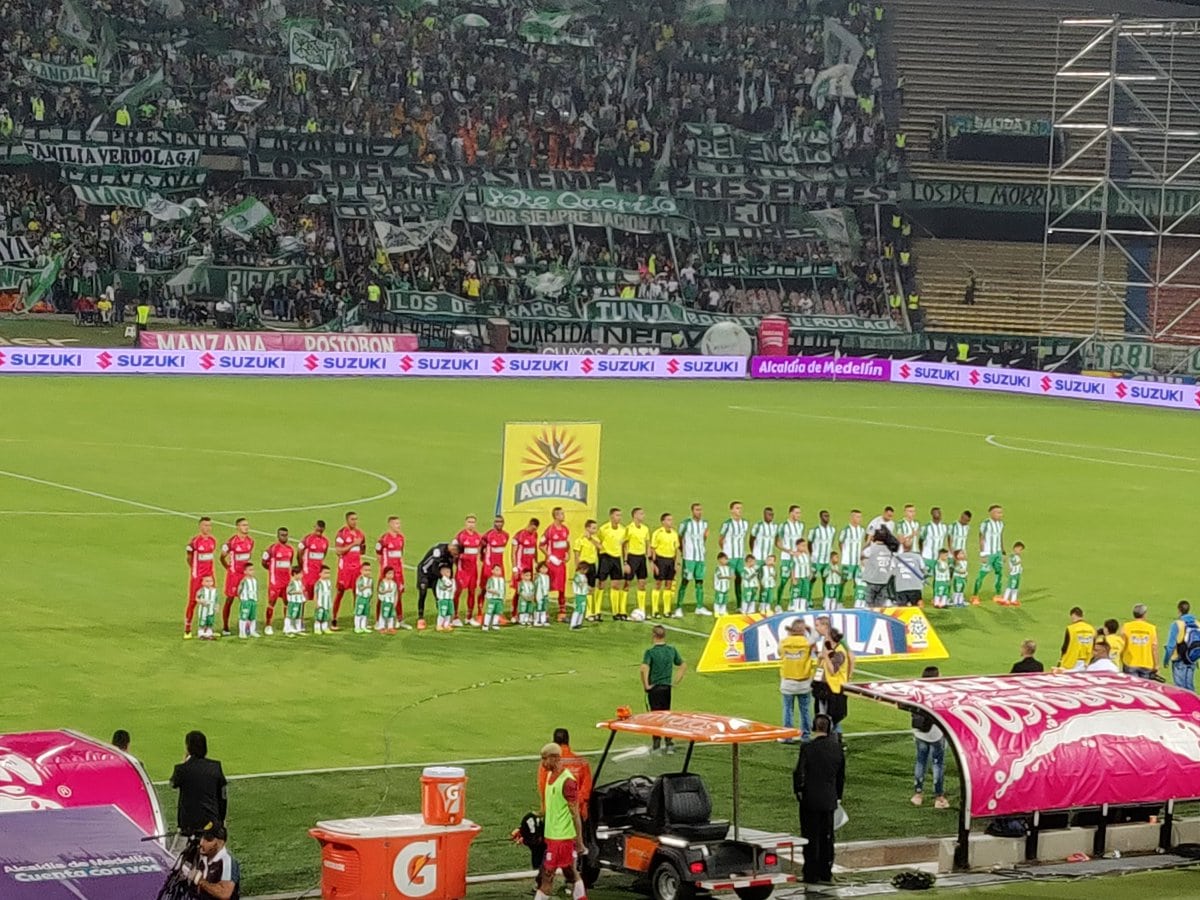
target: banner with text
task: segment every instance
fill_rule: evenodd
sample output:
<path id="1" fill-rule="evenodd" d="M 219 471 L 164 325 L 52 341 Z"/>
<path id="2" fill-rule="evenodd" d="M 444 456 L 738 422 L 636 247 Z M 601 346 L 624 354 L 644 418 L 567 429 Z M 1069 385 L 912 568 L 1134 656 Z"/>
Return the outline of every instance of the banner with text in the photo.
<path id="1" fill-rule="evenodd" d="M 899 200 L 904 203 L 933 208 L 964 208 L 1008 212 L 1045 213 L 1048 188 L 1043 184 L 1001 183 L 915 179 L 902 185 Z M 1109 193 L 1109 214 L 1122 217 L 1143 216 L 1152 219 L 1157 218 L 1162 210 L 1163 216 L 1190 218 L 1200 216 L 1200 190 L 1191 187 L 1167 188 L 1130 188 Z M 1103 194 L 1096 184 L 1055 184 L 1050 195 L 1052 210 L 1061 212 L 1069 208 L 1078 213 L 1099 213 L 1103 207 Z"/>
<path id="2" fill-rule="evenodd" d="M 268 351 L 54 349 L 56 350 L 17 349 L 0 350 L 0 374 L 133 374 L 345 376 L 500 378 L 664 379 L 668 380 L 739 379 L 746 377 L 745 357 L 642 356 L 638 357 L 561 356 L 517 354 L 427 352 L 395 353 Z"/>
<path id="3" fill-rule="evenodd" d="M 412 352 L 418 350 L 418 338 L 410 334 L 381 334 L 318 332 L 306 332 L 152 331 L 142 331 L 137 344 L 142 349 L 222 351 L 247 351 L 353 352 L 366 353 Z"/>
<path id="4" fill-rule="evenodd" d="M 815 621 L 820 616 L 828 616 L 832 628 L 842 633 L 846 645 L 856 659 L 866 659 L 871 662 L 912 661 L 949 658 L 949 654 L 923 611 L 912 606 L 876 610 L 844 609 L 827 612 L 784 613 L 767 616 L 760 614 L 734 614 L 718 618 L 702 653 L 697 670 L 702 673 L 773 667 L 779 664 L 779 646 L 793 622 L 799 619 L 815 634 Z"/>
<path id="5" fill-rule="evenodd" d="M 1001 114 L 969 113 L 952 113 L 946 115 L 946 135 L 950 138 L 968 134 L 973 135 L 1032 137 L 1049 137 L 1053 130 L 1051 120 L 1040 118 L 1032 118 Z"/>
<path id="6" fill-rule="evenodd" d="M 1117 673 L 1021 674 L 847 684 L 848 691 L 883 702 L 930 713 L 952 743 L 962 770 L 969 817 L 1013 816 L 1046 811 L 1152 804 L 1200 797 L 1200 700 L 1193 691 Z"/>
<path id="7" fill-rule="evenodd" d="M 751 378 L 810 380 L 830 380 L 837 379 L 886 381 L 897 384 L 917 384 L 965 389 L 1194 410 L 1200 410 L 1200 388 L 1168 382 L 1077 375 L 1004 368 L 981 367 L 948 363 L 888 360 L 846 356 L 838 357 L 771 357 L 755 356 L 750 361 Z M 993 445 L 1003 446 L 999 437 Z"/>
<path id="8" fill-rule="evenodd" d="M 512 523 L 522 525 L 534 517 L 547 524 L 551 523 L 553 508 L 562 507 L 567 517 L 567 524 L 572 534 L 582 534 L 585 520 L 598 518 L 601 424 L 596 422 L 545 423 L 509 422 L 504 426 L 501 477 L 498 491 L 496 513 Z M 570 548 L 565 540 L 562 546 L 547 547 L 550 565 L 565 565 L 570 556 Z"/>

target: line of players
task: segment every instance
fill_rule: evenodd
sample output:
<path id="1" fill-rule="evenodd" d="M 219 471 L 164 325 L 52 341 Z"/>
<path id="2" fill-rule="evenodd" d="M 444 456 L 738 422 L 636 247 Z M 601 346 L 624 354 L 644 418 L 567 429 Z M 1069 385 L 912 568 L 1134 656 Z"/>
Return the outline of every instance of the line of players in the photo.
<path id="1" fill-rule="evenodd" d="M 511 616 L 521 624 L 549 624 L 539 613 L 552 594 L 557 603 L 557 620 L 567 619 L 567 561 L 572 558 L 577 576 L 571 590 L 584 618 L 596 622 L 602 617 L 604 590 L 614 620 L 682 615 L 687 584 L 694 585 L 696 615 L 713 615 L 705 606 L 704 583 L 709 526 L 697 502 L 677 531 L 670 513 L 661 514 L 659 526 L 651 533 L 641 508 L 633 508 L 628 526 L 614 507 L 603 525 L 589 519 L 582 534 L 572 543 L 562 508 L 556 508 L 544 532 L 536 518 L 510 537 L 499 515 L 488 532 L 479 533 L 475 516 L 469 516 L 453 540 L 430 547 L 418 566 L 418 629 L 424 629 L 427 593 L 433 590 L 439 603 L 452 602 L 448 627 L 461 627 L 460 603 L 465 593 L 468 624 L 498 624 L 499 619 L 484 621 L 497 598 L 496 567 L 511 571 Z M 931 509 L 929 523 L 918 523 L 911 503 L 897 522 L 891 506 L 864 527 L 860 510 L 851 510 L 847 524 L 838 532 L 825 509 L 811 530 L 802 522 L 800 506 L 790 506 L 785 521 L 775 522 L 773 508 L 764 508 L 762 520 L 751 526 L 735 500 L 719 530 L 720 554 L 714 580 L 716 612 L 726 611 L 730 594 L 741 611 L 806 608 L 820 578 L 826 608 L 840 607 L 847 586 L 857 599 L 862 592 L 860 558 L 874 531 L 885 526 L 908 548 L 919 548 L 927 573 L 934 577 L 934 605 L 947 605 L 951 578 L 958 605 L 966 582 L 965 554 L 972 514 L 964 510 L 956 523 L 943 522 L 940 507 Z M 298 546 L 291 543 L 288 529 L 281 527 L 259 561 L 269 575 L 265 632 L 272 635 L 276 602 L 286 602 L 284 633 L 301 633 L 303 601 L 315 601 L 315 633 L 335 632 L 344 595 L 355 597 L 355 631 L 372 631 L 368 608 L 375 593 L 374 630 L 385 632 L 411 628 L 403 619 L 405 537 L 398 517 L 392 516 L 375 544 L 379 573 L 378 591 L 370 578 L 366 536 L 358 526 L 358 514 L 349 512 L 331 544 L 321 519 Z M 197 605 L 202 606 L 201 636 L 214 637 L 217 561 L 224 567 L 222 633 L 229 636 L 232 605 L 239 603 L 239 635 L 257 636 L 257 581 L 252 577 L 254 543 L 247 518 L 235 521 L 235 533 L 218 548 L 210 517 L 202 517 L 186 552 L 190 575 L 184 638 L 191 639 Z M 996 602 L 1016 604 L 1021 572 L 1019 553 L 1009 559 L 1009 585 L 1001 597 L 1004 552 L 1002 507 L 993 504 L 979 531 L 981 566 L 975 582 L 973 603 L 989 572 L 995 575 Z M 331 548 L 336 559 L 336 581 L 328 564 Z M 446 584 L 443 569 L 449 567 L 453 590 Z M 682 582 L 676 591 L 676 575 L 681 562 Z M 633 584 L 637 607 L 629 612 Z M 654 581 L 647 610 L 647 581 Z M 522 587 L 523 572 L 534 585 Z"/>

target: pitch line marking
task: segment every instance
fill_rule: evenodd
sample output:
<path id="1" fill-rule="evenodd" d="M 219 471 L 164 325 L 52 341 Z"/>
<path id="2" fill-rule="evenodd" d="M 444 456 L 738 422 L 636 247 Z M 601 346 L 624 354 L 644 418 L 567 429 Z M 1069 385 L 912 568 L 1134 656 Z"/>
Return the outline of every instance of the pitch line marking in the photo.
<path id="1" fill-rule="evenodd" d="M 730 405 L 727 409 L 773 415 L 782 414 L 803 418 L 911 430 L 973 438 L 981 438 L 995 446 L 1020 452 L 1028 452 L 1074 459 L 1119 465 L 1161 469 L 1165 471 L 1182 472 L 1194 472 L 1195 470 L 1151 466 L 1062 454 L 1052 454 L 1045 451 L 1027 450 L 1023 448 L 1003 446 L 995 441 L 998 435 L 941 428 L 917 424 L 879 421 L 853 417 L 835 416 L 807 413 L 792 409 Z M 1193 457 L 1127 448 L 1057 441 L 1036 438 L 1009 436 L 1010 440 L 1092 450 L 1195 462 L 1200 461 Z"/>
<path id="2" fill-rule="evenodd" d="M 298 507 L 266 508 L 235 510 L 215 510 L 208 514 L 213 516 L 297 512 L 326 509 L 341 508 L 383 500 L 398 492 L 398 484 L 392 479 L 378 472 L 353 465 L 305 457 L 218 448 L 131 444 L 121 444 L 120 446 L 136 449 L 156 450 L 180 452 L 194 451 L 208 453 L 252 457 L 260 459 L 306 463 L 353 472 L 382 481 L 387 489 L 371 496 L 323 504 Z M 4 514 L 45 515 L 105 515 L 101 513 L 75 512 L 58 512 L 0 511 Z M 140 504 L 147 507 L 147 511 L 123 515 L 182 515 L 177 511 Z M 112 442 L 93 442 L 72 442 L 80 446 L 119 446 Z M 5 438 L 5 442 L 40 443 L 34 440 Z M 64 489 L 73 489 L 66 485 Z"/>
<path id="3" fill-rule="evenodd" d="M 1179 473 L 1200 474 L 1200 470 L 1108 459 L 1030 448 L 1014 446 L 998 441 L 995 435 L 986 435 L 984 439 L 986 443 L 996 448 L 1019 452 L 1056 458 L 1090 462 L 1102 464 Z M 1137 453 L 1140 451 L 1122 450 L 1115 448 L 1098 448 L 1094 449 L 1108 449 L 1114 452 Z M 1019 437 L 1015 440 L 1024 440 Z"/>
<path id="4" fill-rule="evenodd" d="M 227 775 L 228 781 L 241 781 L 261 779 L 379 771 L 388 770 L 419 769 L 431 766 L 459 766 L 519 762 L 532 762 L 540 760 L 540 756 L 531 754 L 452 760 L 443 760 L 420 762 L 408 762 L 342 767 L 303 769 Z M 842 733 L 844 738 L 859 738 L 910 735 L 911 729 Z M 578 756 L 599 756 L 603 750 L 577 751 Z M 151 782 L 155 787 L 169 786 L 169 779 Z"/>

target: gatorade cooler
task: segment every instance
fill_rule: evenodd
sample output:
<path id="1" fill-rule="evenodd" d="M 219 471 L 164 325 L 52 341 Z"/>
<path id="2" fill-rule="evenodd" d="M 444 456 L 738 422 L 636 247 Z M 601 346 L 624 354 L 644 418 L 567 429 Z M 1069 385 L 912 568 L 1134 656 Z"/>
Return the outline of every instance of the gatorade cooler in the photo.
<path id="1" fill-rule="evenodd" d="M 760 322 L 758 330 L 758 356 L 787 356 L 789 348 L 790 329 L 788 320 L 779 316 L 764 316 Z"/>
<path id="2" fill-rule="evenodd" d="M 463 768 L 449 766 L 433 766 L 424 768 L 421 776 L 422 798 L 422 814 L 427 825 L 457 825 L 462 822 L 465 810 L 465 799 L 467 778 Z"/>
<path id="3" fill-rule="evenodd" d="M 460 900 L 466 896 L 466 875 L 470 844 L 482 829 L 474 823 L 464 820 L 453 826 L 429 825 L 418 813 L 320 822 L 308 833 L 320 842 L 322 855 L 322 897 L 326 900 Z"/>

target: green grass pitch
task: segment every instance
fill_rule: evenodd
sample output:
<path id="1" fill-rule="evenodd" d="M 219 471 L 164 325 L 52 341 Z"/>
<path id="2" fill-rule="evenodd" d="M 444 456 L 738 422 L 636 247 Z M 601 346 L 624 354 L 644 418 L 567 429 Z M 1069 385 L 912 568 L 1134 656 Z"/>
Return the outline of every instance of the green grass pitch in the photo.
<path id="1" fill-rule="evenodd" d="M 1024 637 L 1039 639 L 1044 661 L 1054 661 L 1068 607 L 1080 603 L 1094 625 L 1145 601 L 1161 628 L 1192 582 L 1187 529 L 1200 495 L 1197 419 L 1181 413 L 929 389 L 845 384 L 704 383 L 678 384 L 329 380 L 13 378 L 0 379 L 0 640 L 0 731 L 67 726 L 101 737 L 127 727 L 153 779 L 164 779 L 181 756 L 183 732 L 201 727 L 230 775 L 510 756 L 534 753 L 556 725 L 570 726 L 578 750 L 601 746 L 591 726 L 622 704 L 640 705 L 637 671 L 647 627 L 609 623 L 585 631 L 419 634 L 205 644 L 181 641 L 186 542 L 202 512 L 228 523 L 244 512 L 261 542 L 281 524 L 301 537 L 317 516 L 335 522 L 353 506 L 372 540 L 392 512 L 403 516 L 413 562 L 432 541 L 452 536 L 465 513 L 492 513 L 505 420 L 600 420 L 604 426 L 599 506 L 646 506 L 650 519 L 699 499 L 717 523 L 730 499 L 743 499 L 752 522 L 763 505 L 802 504 L 807 522 L 827 506 L 840 526 L 852 505 L 871 517 L 885 504 L 941 505 L 950 519 L 967 506 L 981 519 L 990 502 L 1006 506 L 1008 539 L 1026 543 L 1023 606 L 936 612 L 933 619 L 953 657 L 942 665 L 946 674 L 1006 671 Z M 418 809 L 416 768 L 244 780 L 232 786 L 230 824 L 249 892 L 306 887 L 318 879 L 317 851 L 305 830 L 319 819 Z M 911 746 L 904 734 L 850 740 L 847 839 L 953 831 L 953 814 L 910 808 Z M 470 867 L 480 873 L 523 867 L 528 859 L 504 842 L 509 828 L 534 801 L 532 762 L 469 766 L 468 814 L 485 826 Z M 686 677 L 675 706 L 772 719 L 780 714 L 773 671 Z M 795 750 L 769 745 L 749 754 L 744 822 L 758 827 L 792 829 L 796 818 L 787 778 Z M 852 699 L 848 731 L 904 730 L 905 716 Z M 728 814 L 727 755 L 712 750 L 697 756 L 723 814 Z M 704 642 L 699 634 L 671 636 L 693 666 Z M 916 663 L 866 667 L 884 677 L 920 674 Z M 608 771 L 663 770 L 668 760 L 631 760 Z M 677 625 L 699 633 L 712 622 L 690 616 Z M 499 893 L 524 897 L 525 885 L 510 885 Z"/>

